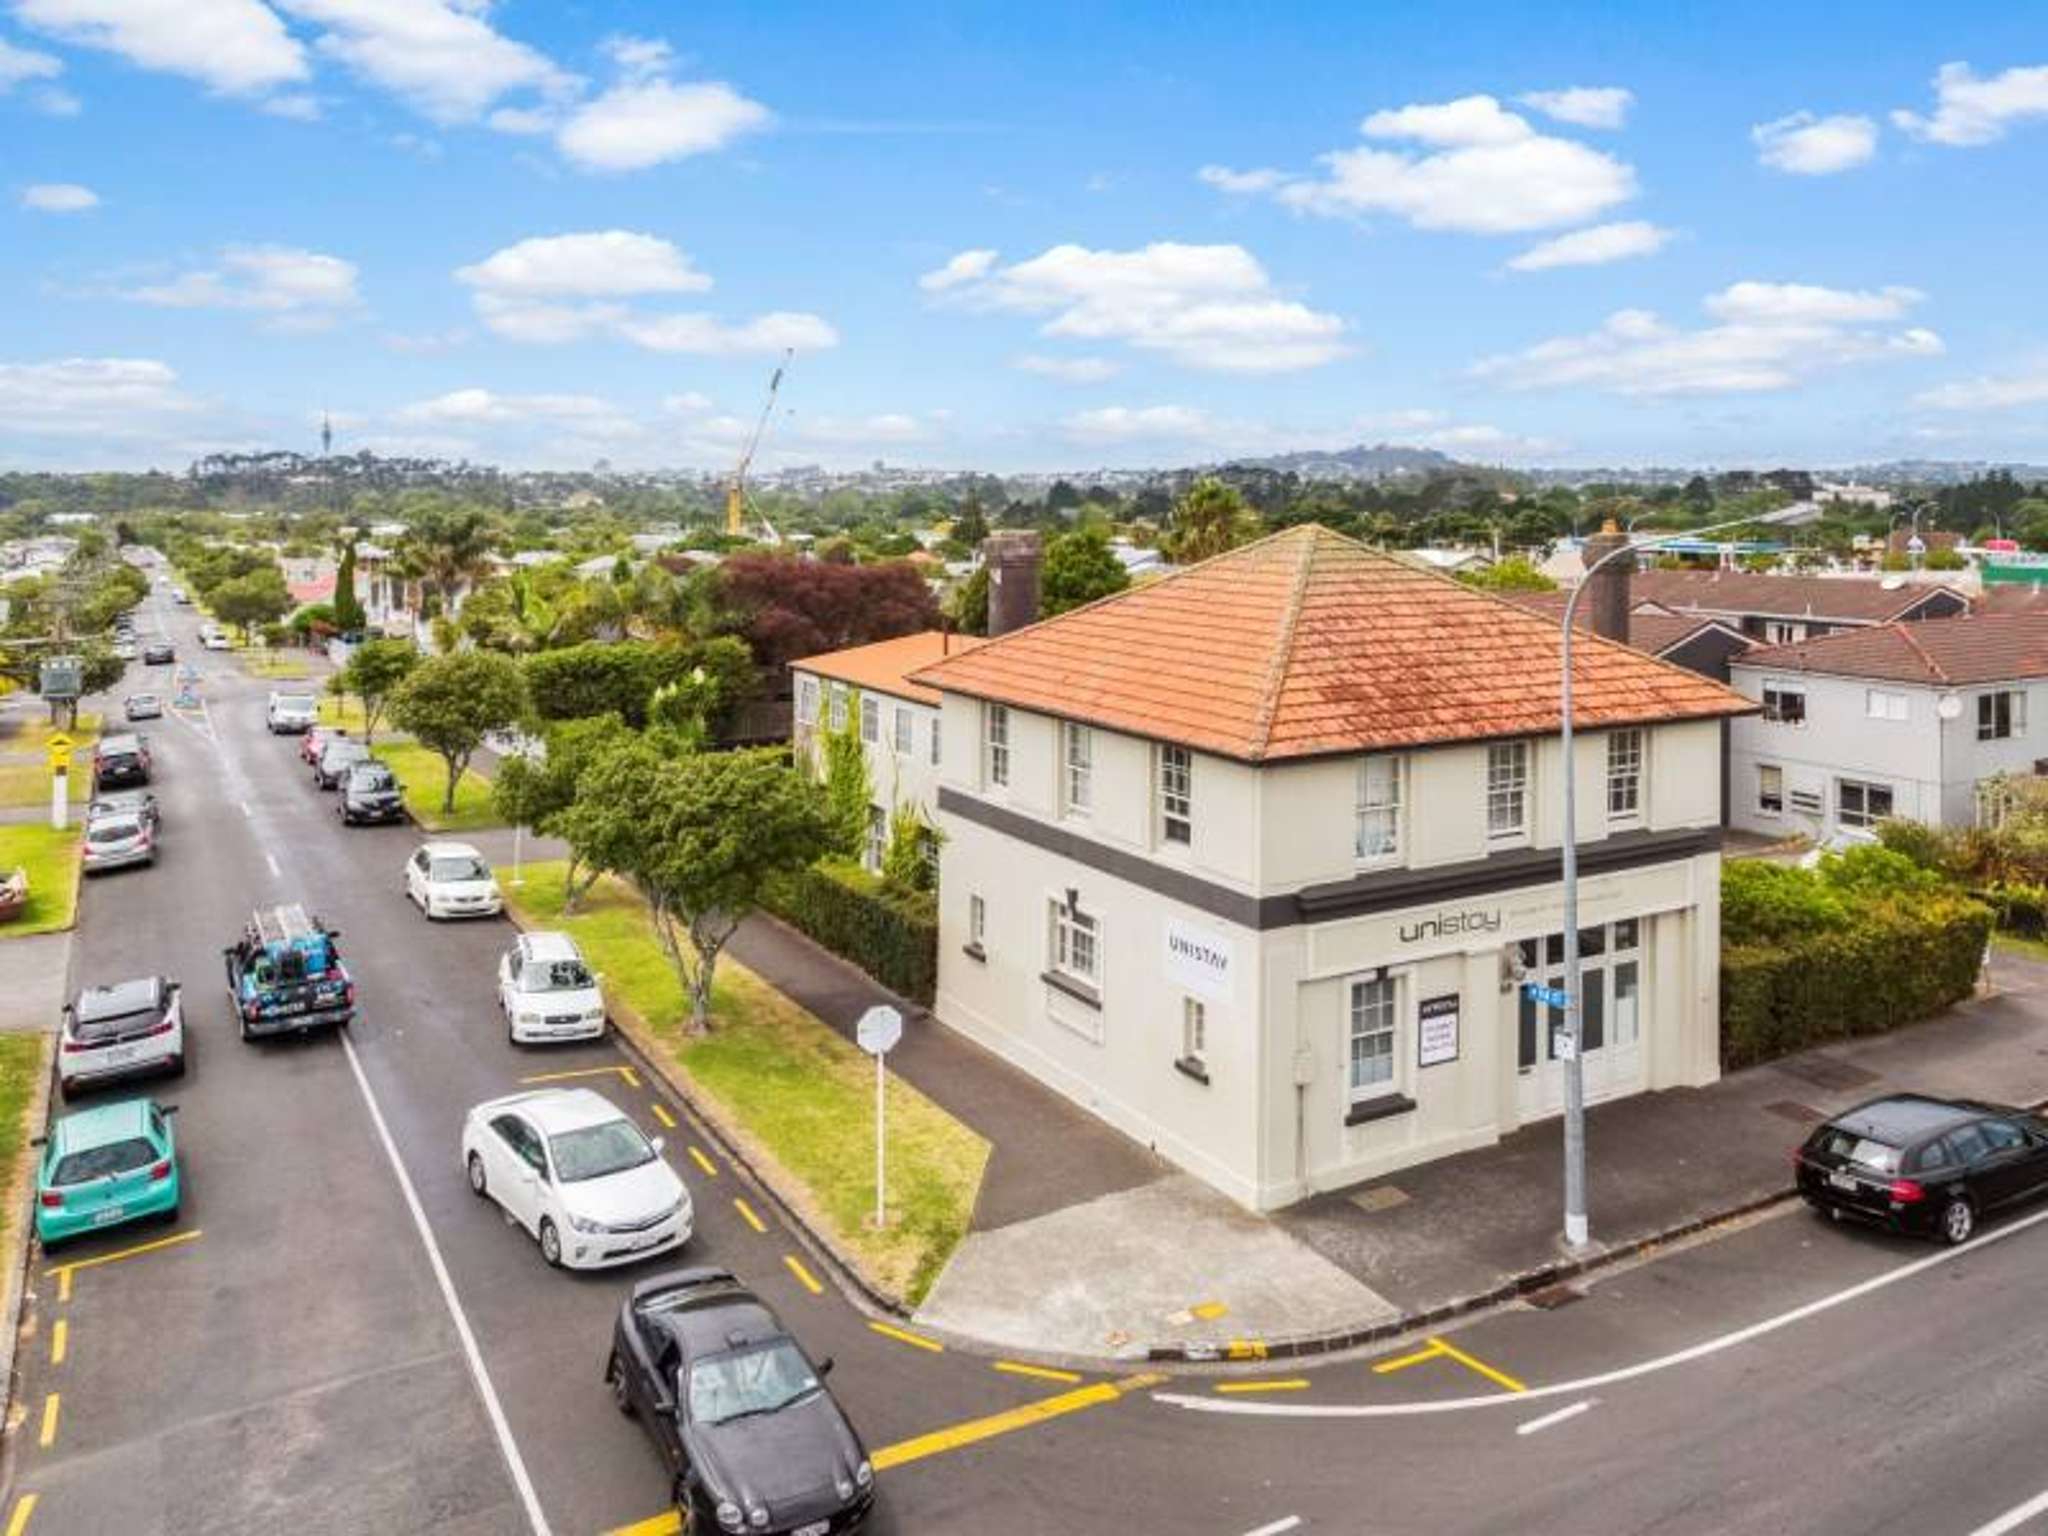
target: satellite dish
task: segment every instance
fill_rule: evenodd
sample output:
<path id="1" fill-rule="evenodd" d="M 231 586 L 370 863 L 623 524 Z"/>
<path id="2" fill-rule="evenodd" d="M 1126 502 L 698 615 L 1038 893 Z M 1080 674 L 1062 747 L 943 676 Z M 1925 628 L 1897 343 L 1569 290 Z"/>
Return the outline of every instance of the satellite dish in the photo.
<path id="1" fill-rule="evenodd" d="M 1944 693 L 1937 699 L 1937 715 L 1944 720 L 1954 720 L 1962 714 L 1963 706 L 1961 698 L 1956 693 Z"/>
<path id="2" fill-rule="evenodd" d="M 1897 591 L 1905 584 L 1904 578 L 1896 574 L 1884 576 L 1880 583 L 1881 590 L 1888 591 Z"/>

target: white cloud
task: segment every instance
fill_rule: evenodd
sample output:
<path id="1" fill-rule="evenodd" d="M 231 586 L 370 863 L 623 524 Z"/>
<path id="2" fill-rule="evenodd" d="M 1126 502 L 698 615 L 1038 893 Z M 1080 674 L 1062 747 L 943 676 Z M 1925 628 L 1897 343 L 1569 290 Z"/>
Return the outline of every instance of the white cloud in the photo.
<path id="1" fill-rule="evenodd" d="M 2048 361 L 2028 372 L 2005 375 L 1987 375 L 1937 386 L 1914 397 L 1914 404 L 1941 410 L 1997 410 L 2048 403 Z"/>
<path id="2" fill-rule="evenodd" d="M 1022 371 L 1077 384 L 1102 382 L 1122 372 L 1121 365 L 1109 359 L 1089 356 L 1075 357 L 1057 357 L 1026 353 L 1014 359 L 1013 366 Z"/>
<path id="3" fill-rule="evenodd" d="M 31 92 L 30 100 L 35 108 L 47 115 L 55 117 L 71 117 L 79 115 L 83 109 L 83 104 L 77 96 L 66 90 L 55 87 L 43 87 Z"/>
<path id="4" fill-rule="evenodd" d="M 695 268 L 688 256 L 667 240 L 651 235 L 616 229 L 527 238 L 495 252 L 483 261 L 456 269 L 456 279 L 479 291 L 511 298 L 616 297 L 661 292 L 692 292 L 710 289 L 713 279 Z"/>
<path id="5" fill-rule="evenodd" d="M 1227 191 L 1267 194 L 1296 211 L 1334 217 L 1392 214 L 1419 228 L 1485 233 L 1512 233 L 1577 224 L 1637 195 L 1633 167 L 1583 143 L 1540 133 L 1489 95 L 1477 95 L 1439 104 L 1416 104 L 1371 114 L 1360 127 L 1368 139 L 1413 141 L 1421 150 L 1363 146 L 1320 155 L 1321 175 L 1291 175 L 1272 170 L 1237 171 L 1211 165 L 1200 172 L 1201 179 Z"/>
<path id="6" fill-rule="evenodd" d="M 542 393 L 524 395 L 504 394 L 473 386 L 407 405 L 395 414 L 400 422 L 443 426 L 474 427 L 532 424 L 569 430 L 582 437 L 625 439 L 640 436 L 644 429 L 613 403 L 593 395 Z"/>
<path id="7" fill-rule="evenodd" d="M 342 63 L 357 76 L 393 94 L 436 122 L 474 121 L 508 92 L 534 90 L 557 96 L 573 88 L 575 82 L 538 51 L 499 33 L 488 21 L 488 0 L 275 0 L 290 15 L 325 28 L 315 43 L 319 52 Z"/>
<path id="8" fill-rule="evenodd" d="M 1505 265 L 1514 271 L 1534 271 L 1569 266 L 1599 265 L 1653 254 L 1669 242 L 1672 231 L 1644 221 L 1627 221 L 1594 226 L 1571 232 L 1542 243 L 1510 259 Z"/>
<path id="9" fill-rule="evenodd" d="M 71 358 L 37 363 L 0 363 L 0 416 L 17 433 L 126 437 L 151 432 L 160 418 L 191 410 L 195 403 L 178 388 L 176 373 L 165 363 L 151 359 L 109 358 Z"/>
<path id="10" fill-rule="evenodd" d="M 563 156 L 581 169 L 596 172 L 633 171 L 717 150 L 743 135 L 765 129 L 774 119 L 770 110 L 723 81 L 677 82 L 670 77 L 674 62 L 672 48 L 661 40 L 619 36 L 607 39 L 602 46 L 618 72 L 618 80 L 603 93 L 571 110 L 556 129 L 556 144 Z"/>
<path id="11" fill-rule="evenodd" d="M 55 213 L 69 213 L 85 211 L 98 206 L 101 200 L 92 190 L 82 185 L 63 183 L 29 185 L 22 193 L 19 204 L 24 208 L 35 211 Z"/>
<path id="12" fill-rule="evenodd" d="M 0 38 L 0 94 L 26 81 L 56 78 L 63 72 L 63 64 L 56 56 L 16 46 Z"/>
<path id="13" fill-rule="evenodd" d="M 1842 114 L 1823 118 L 1803 110 L 1751 128 L 1751 138 L 1757 146 L 1760 164 L 1794 175 L 1825 175 L 1837 173 L 1866 163 L 1874 157 L 1878 134 L 1877 124 L 1866 116 Z"/>
<path id="14" fill-rule="evenodd" d="M 229 246 L 222 251 L 217 266 L 184 271 L 167 282 L 125 290 L 120 296 L 136 302 L 171 308 L 214 308 L 258 312 L 270 316 L 273 329 L 320 330 L 360 303 L 355 264 L 338 257 L 286 246 Z"/>
<path id="15" fill-rule="evenodd" d="M 1752 392 L 1787 389 L 1813 373 L 1855 362 L 1939 355 L 1941 338 L 1922 326 L 1890 331 L 1871 327 L 1900 318 L 1923 297 L 1904 286 L 1862 291 L 1749 281 L 1739 282 L 1704 299 L 1704 309 L 1720 323 L 1692 330 L 1674 327 L 1649 310 L 1616 310 L 1594 333 L 1556 337 L 1518 352 L 1482 359 L 1469 372 L 1515 389 L 1585 386 L 1619 394 L 1653 396 Z"/>
<path id="16" fill-rule="evenodd" d="M 1361 432 L 1411 432 L 1440 425 L 1448 420 L 1446 413 L 1432 408 L 1409 408 L 1372 414 L 1359 418 L 1357 426 Z"/>
<path id="17" fill-rule="evenodd" d="M 928 442 L 939 436 L 939 427 L 932 421 L 905 412 L 884 412 L 857 418 L 822 416 L 794 423 L 791 435 L 799 441 L 835 446 L 890 445 Z"/>
<path id="18" fill-rule="evenodd" d="M 985 277 L 997 262 L 999 254 L 995 249 L 973 249 L 960 252 L 948 260 L 942 267 L 924 274 L 918 279 L 919 287 L 928 292 L 941 292 Z"/>
<path id="19" fill-rule="evenodd" d="M 662 410 L 670 414 L 693 415 L 710 410 L 714 402 L 709 396 L 697 391 L 686 391 L 664 397 L 661 403 Z"/>
<path id="20" fill-rule="evenodd" d="M 1520 458 L 1538 454 L 1555 452 L 1559 445 L 1553 440 L 1513 433 L 1489 424 L 1461 424 L 1424 433 L 1412 440 L 1418 444 L 1453 454 L 1482 455 L 1492 459 Z"/>
<path id="21" fill-rule="evenodd" d="M 1158 405 L 1146 407 L 1109 406 L 1071 414 L 1061 423 L 1067 434 L 1077 440 L 1091 442 L 1117 442 L 1138 439 L 1187 439 L 1204 437 L 1213 431 L 1213 423 L 1205 411 L 1177 405 Z"/>
<path id="22" fill-rule="evenodd" d="M 295 121 L 315 121 L 321 117 L 323 109 L 320 99 L 310 93 L 294 92 L 274 96 L 261 103 L 261 110 L 268 115 Z"/>
<path id="23" fill-rule="evenodd" d="M 1556 120 L 1584 127 L 1600 129 L 1619 129 L 1624 125 L 1627 114 L 1635 99 L 1632 91 L 1619 87 L 1572 87 L 1558 90 L 1528 92 L 1517 98 L 1521 103 L 1531 106 Z"/>
<path id="24" fill-rule="evenodd" d="M 1942 65 L 1935 78 L 1936 107 L 1930 117 L 1900 108 L 1891 114 L 1894 124 L 1917 139 L 1957 147 L 1977 146 L 1997 141 L 2016 123 L 2048 116 L 2048 65 L 2010 68 L 1995 77 L 1978 77 L 1967 63 L 1953 62 Z"/>
<path id="25" fill-rule="evenodd" d="M 214 91 L 231 94 L 259 93 L 306 79 L 309 72 L 302 48 L 271 9 L 259 0 L 15 0 L 16 15 L 25 25 L 65 41 L 114 53 L 140 68 L 179 75 L 200 81 Z"/>
<path id="26" fill-rule="evenodd" d="M 999 268 L 992 253 L 970 252 L 979 275 L 943 284 L 942 298 L 975 309 L 1045 315 L 1040 334 L 1091 341 L 1118 340 L 1189 367 L 1238 372 L 1277 372 L 1319 366 L 1345 354 L 1343 320 L 1278 295 L 1262 265 L 1241 246 L 1159 242 L 1132 251 L 1097 251 L 1073 244 L 1057 245 L 1026 261 Z M 957 257 L 939 273 L 952 272 L 963 258 Z"/>
<path id="27" fill-rule="evenodd" d="M 385 333 L 380 342 L 391 351 L 406 355 L 434 355 L 451 349 L 468 341 L 469 333 L 460 327 L 454 327 L 439 331 L 404 333 Z"/>
<path id="28" fill-rule="evenodd" d="M 722 355 L 820 350 L 837 345 L 837 331 L 819 316 L 805 313 L 771 312 L 740 324 L 729 324 L 705 314 L 673 314 L 625 317 L 615 327 L 621 336 L 651 350 L 706 355 Z"/>
<path id="29" fill-rule="evenodd" d="M 665 40 L 624 35 L 615 35 L 602 40 L 599 48 L 616 66 L 623 78 L 631 80 L 644 80 L 669 73 L 673 62 L 673 49 Z"/>

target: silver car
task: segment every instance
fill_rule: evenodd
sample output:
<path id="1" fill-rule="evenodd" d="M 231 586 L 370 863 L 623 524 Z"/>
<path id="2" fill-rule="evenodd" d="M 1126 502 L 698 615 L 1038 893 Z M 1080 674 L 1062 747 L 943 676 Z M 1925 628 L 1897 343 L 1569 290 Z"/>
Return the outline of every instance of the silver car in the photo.
<path id="1" fill-rule="evenodd" d="M 86 1086 L 160 1071 L 179 1076 L 186 1068 L 180 983 L 159 977 L 149 977 L 84 990 L 65 1008 L 58 1054 L 60 1088 L 67 1098 Z"/>
<path id="2" fill-rule="evenodd" d="M 83 847 L 83 867 L 86 873 L 97 873 L 138 864 L 154 864 L 156 857 L 155 837 L 144 816 L 129 811 L 105 816 L 88 822 Z"/>

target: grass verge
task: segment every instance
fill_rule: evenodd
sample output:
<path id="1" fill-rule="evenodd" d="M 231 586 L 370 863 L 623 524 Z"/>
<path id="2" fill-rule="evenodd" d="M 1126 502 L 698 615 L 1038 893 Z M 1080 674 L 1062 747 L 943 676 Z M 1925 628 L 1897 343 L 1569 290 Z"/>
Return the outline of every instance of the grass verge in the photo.
<path id="1" fill-rule="evenodd" d="M 318 698 L 317 717 L 322 725 L 337 725 L 352 734 L 360 735 L 363 728 L 364 717 L 360 701 L 352 695 L 345 698 L 322 692 Z"/>
<path id="2" fill-rule="evenodd" d="M 1997 950 L 2006 951 L 2038 961 L 2048 962 L 2048 941 L 2036 939 L 2013 933 L 2000 931 L 1994 934 L 1992 943 Z"/>
<path id="3" fill-rule="evenodd" d="M 443 811 L 447 766 L 437 754 L 406 739 L 378 741 L 372 752 L 390 766 L 401 783 L 406 809 L 423 829 L 437 833 L 463 833 L 503 825 L 493 806 L 489 782 L 473 771 L 466 770 L 457 784 L 454 812 Z"/>
<path id="4" fill-rule="evenodd" d="M 0 807 L 42 806 L 49 804 L 51 775 L 46 763 L 33 761 L 0 761 Z M 74 754 L 72 769 L 68 775 L 70 800 L 75 804 L 89 798 L 91 776 L 88 755 Z"/>
<path id="5" fill-rule="evenodd" d="M 34 824 L 0 824 L 0 873 L 20 867 L 27 869 L 31 894 L 23 916 L 0 925 L 0 938 L 42 933 L 70 928 L 74 922 L 79 874 L 79 829 L 76 824 L 61 830 Z"/>
<path id="6" fill-rule="evenodd" d="M 575 916 L 563 917 L 562 862 L 528 864 L 524 887 L 506 892 L 522 923 L 569 930 L 604 979 L 608 996 L 644 1024 L 654 1050 L 710 1117 L 737 1140 L 786 1202 L 854 1258 L 873 1284 L 915 1306 L 967 1231 L 990 1149 L 985 1140 L 898 1078 L 888 1084 L 889 1226 L 879 1233 L 867 1224 L 873 1209 L 874 1096 L 872 1063 L 854 1045 L 729 957 L 721 960 L 714 1002 L 717 1022 L 709 1035 L 693 1039 L 683 1028 L 687 1007 L 637 898 L 616 881 L 600 881 Z"/>
<path id="7" fill-rule="evenodd" d="M 37 1080 L 43 1068 L 43 1036 L 33 1031 L 0 1035 L 0 1190 L 14 1191 L 26 1153 L 26 1121 L 36 1097 Z M 0 1208 L 0 1236 L 5 1234 L 26 1204 L 25 1198 L 7 1200 Z"/>
<path id="8" fill-rule="evenodd" d="M 239 651 L 237 658 L 244 672 L 253 677 L 275 681 L 300 681 L 310 678 L 312 670 L 310 662 L 304 657 L 268 649 Z"/>

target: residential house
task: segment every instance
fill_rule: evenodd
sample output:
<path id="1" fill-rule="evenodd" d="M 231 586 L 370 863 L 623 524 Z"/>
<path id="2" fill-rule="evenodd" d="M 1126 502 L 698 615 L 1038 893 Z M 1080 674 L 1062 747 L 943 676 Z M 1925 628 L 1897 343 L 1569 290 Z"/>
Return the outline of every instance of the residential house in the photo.
<path id="1" fill-rule="evenodd" d="M 1724 683 L 1729 680 L 1729 659 L 1749 649 L 1753 642 L 1729 622 L 1700 613 L 1676 613 L 1652 601 L 1634 602 L 1628 610 L 1626 641 L 1633 648 Z M 1559 592 L 1512 592 L 1504 594 L 1510 601 L 1559 625 L 1569 593 Z M 1582 599 L 1574 622 L 1590 630 L 1593 626 L 1592 606 Z"/>
<path id="2" fill-rule="evenodd" d="M 1706 615 L 1722 620 L 1752 638 L 1768 644 L 1784 644 L 1812 638 L 1838 630 L 1948 617 L 1970 611 L 1970 598 L 1942 583 L 1915 583 L 1895 575 L 1880 578 L 1800 575 L 1727 570 L 1646 570 L 1634 575 L 1634 601 L 1651 601 L 1669 612 Z"/>
<path id="3" fill-rule="evenodd" d="M 1561 775 L 1577 784 L 1585 1087 L 1592 1100 L 1710 1081 L 1717 1075 L 1722 723 L 1754 706 L 1709 680 L 1593 634 L 1576 647 L 1575 751 L 1567 765 L 1558 732 L 1559 628 L 1522 608 L 1316 526 L 1303 525 L 1077 611 L 1011 632 L 992 601 L 992 640 L 908 676 L 941 698 L 939 1017 L 1251 1208 L 1266 1209 L 1477 1146 L 1561 1111 L 1565 1083 L 1550 1010 L 1517 986 L 1518 978 L 1562 986 Z"/>

